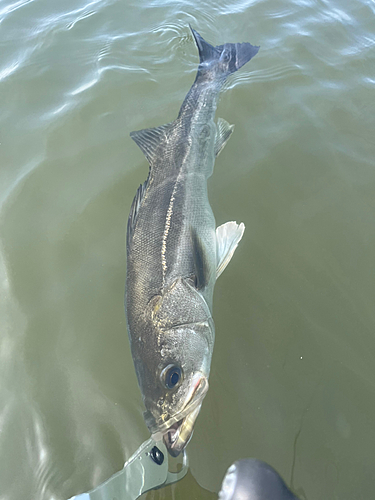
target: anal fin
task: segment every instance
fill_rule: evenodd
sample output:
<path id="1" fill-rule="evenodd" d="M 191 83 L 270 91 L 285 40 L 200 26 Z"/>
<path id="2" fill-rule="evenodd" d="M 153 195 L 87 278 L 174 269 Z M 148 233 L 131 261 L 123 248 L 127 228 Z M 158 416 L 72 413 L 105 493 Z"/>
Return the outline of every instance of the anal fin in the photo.
<path id="1" fill-rule="evenodd" d="M 216 279 L 220 276 L 230 261 L 238 244 L 242 237 L 245 229 L 243 222 L 238 225 L 235 221 L 230 221 L 216 228 L 217 265 L 216 270 Z"/>

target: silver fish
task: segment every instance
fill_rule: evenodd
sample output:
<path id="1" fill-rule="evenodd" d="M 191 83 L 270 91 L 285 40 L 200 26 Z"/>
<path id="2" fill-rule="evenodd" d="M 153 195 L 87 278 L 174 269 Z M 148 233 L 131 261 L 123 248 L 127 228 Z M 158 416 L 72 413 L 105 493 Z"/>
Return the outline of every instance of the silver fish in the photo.
<path id="1" fill-rule="evenodd" d="M 215 282 L 230 260 L 244 232 L 244 223 L 229 222 L 215 229 L 215 220 L 208 200 L 207 179 L 212 174 L 215 158 L 225 145 L 234 128 L 221 118 L 215 125 L 214 120 L 218 96 L 226 79 L 258 53 L 259 48 L 248 43 L 226 44 L 214 47 L 206 42 L 196 31 L 191 29 L 199 52 L 200 62 L 195 80 L 182 105 L 177 118 L 172 123 L 130 133 L 132 138 L 144 153 L 150 165 L 148 178 L 138 189 L 129 214 L 127 233 L 127 276 L 125 304 L 132 355 L 146 410 L 145 421 L 151 433 L 163 438 L 170 454 L 176 456 L 183 450 L 191 437 L 195 421 L 208 388 L 208 379 L 214 342 L 214 323 L 212 317 L 212 301 Z"/>

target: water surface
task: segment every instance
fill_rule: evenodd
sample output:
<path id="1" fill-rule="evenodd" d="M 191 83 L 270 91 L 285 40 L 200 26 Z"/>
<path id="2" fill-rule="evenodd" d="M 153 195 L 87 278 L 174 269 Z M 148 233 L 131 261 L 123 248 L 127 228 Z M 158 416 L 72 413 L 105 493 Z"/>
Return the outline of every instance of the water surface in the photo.
<path id="1" fill-rule="evenodd" d="M 216 285 L 214 308 L 217 336 L 208 393 L 188 449 L 192 472 L 179 484 L 148 494 L 147 498 L 215 498 L 226 469 L 236 459 L 251 456 L 268 461 L 302 499 L 370 499 L 374 492 L 375 392 L 375 164 L 375 8 L 372 0 L 279 0 L 195 2 L 148 1 L 4 0 L 0 3 L 0 388 L 0 499 L 5 500 L 62 500 L 93 487 L 117 471 L 148 435 L 142 416 L 142 404 L 129 349 L 123 306 L 126 219 L 137 187 L 147 177 L 147 162 L 128 135 L 132 130 L 164 124 L 174 119 L 195 75 L 198 59 L 188 22 L 213 44 L 246 41 L 262 46 L 258 55 L 229 81 L 216 113 L 237 127 L 217 162 L 208 188 L 218 225 L 230 220 L 244 221 L 246 232 L 232 262 Z"/>

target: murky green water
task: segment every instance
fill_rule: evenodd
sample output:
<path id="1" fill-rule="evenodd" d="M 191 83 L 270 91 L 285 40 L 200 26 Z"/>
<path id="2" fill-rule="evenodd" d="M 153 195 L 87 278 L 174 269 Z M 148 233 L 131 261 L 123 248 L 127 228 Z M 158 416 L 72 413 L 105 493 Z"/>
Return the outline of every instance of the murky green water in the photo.
<path id="1" fill-rule="evenodd" d="M 210 185 L 210 196 L 218 225 L 229 220 L 244 221 L 246 232 L 232 262 L 216 285 L 214 310 L 217 334 L 209 390 L 188 449 L 192 474 L 170 488 L 150 493 L 147 498 L 215 498 L 226 468 L 236 459 L 251 456 L 266 460 L 278 470 L 302 500 L 374 498 L 375 428 L 375 7 L 372 0 L 280 0 L 197 2 L 95 0 L 88 2 L 77 0 L 2 0 L 0 10 L 0 500 L 62 500 L 95 486 L 114 473 L 148 436 L 127 337 L 123 306 L 126 220 L 134 194 L 147 175 L 147 162 L 129 136 L 130 131 L 172 121 L 194 78 L 198 57 L 187 23 L 190 23 L 211 43 L 246 41 L 262 46 L 258 55 L 229 82 L 216 114 L 236 125 L 235 133 L 218 159 Z"/>

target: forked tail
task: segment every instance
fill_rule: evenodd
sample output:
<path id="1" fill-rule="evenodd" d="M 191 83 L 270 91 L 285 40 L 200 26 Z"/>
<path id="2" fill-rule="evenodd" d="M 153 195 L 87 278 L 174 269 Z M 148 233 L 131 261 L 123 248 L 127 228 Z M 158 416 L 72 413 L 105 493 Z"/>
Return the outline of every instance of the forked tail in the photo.
<path id="1" fill-rule="evenodd" d="M 228 43 L 214 47 L 203 39 L 200 34 L 190 26 L 192 32 L 199 51 L 200 63 L 198 70 L 198 77 L 206 74 L 212 77 L 226 78 L 230 74 L 235 72 L 245 64 L 259 52 L 259 46 L 254 46 L 249 43 Z"/>

